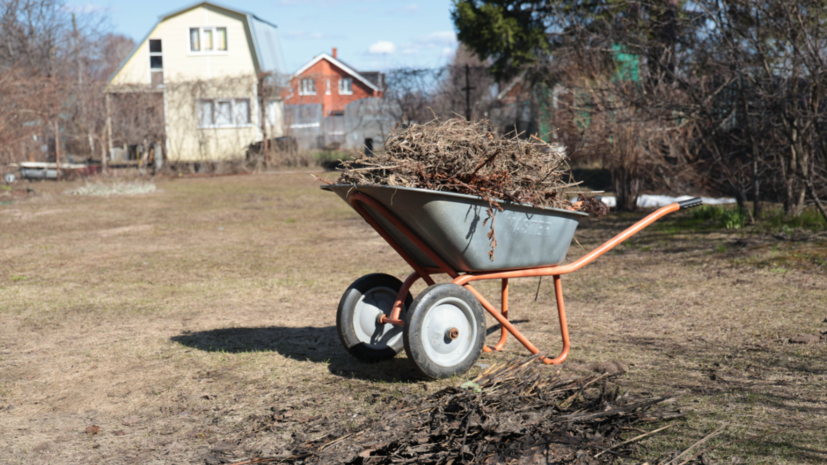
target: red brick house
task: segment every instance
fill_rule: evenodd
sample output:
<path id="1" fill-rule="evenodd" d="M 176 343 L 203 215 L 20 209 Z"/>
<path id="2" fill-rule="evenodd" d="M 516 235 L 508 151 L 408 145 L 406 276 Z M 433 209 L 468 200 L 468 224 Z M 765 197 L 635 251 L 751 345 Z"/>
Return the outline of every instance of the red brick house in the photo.
<path id="1" fill-rule="evenodd" d="M 295 105 L 321 104 L 324 117 L 343 113 L 346 105 L 354 101 L 371 97 L 382 97 L 384 74 L 376 72 L 368 72 L 360 73 L 344 63 L 337 58 L 337 50 L 333 47 L 332 56 L 325 53 L 319 54 L 293 74 L 290 81 L 290 89 L 285 96 L 284 105 Z"/>
<path id="2" fill-rule="evenodd" d="M 383 96 L 384 74 L 379 72 L 359 72 L 337 58 L 337 50 L 333 47 L 331 56 L 325 53 L 316 56 L 292 75 L 290 79 L 290 87 L 284 91 L 285 121 L 286 128 L 291 135 L 299 140 L 300 145 L 321 147 L 340 146 L 345 142 L 345 112 L 347 105 L 360 100 L 371 98 L 379 98 Z"/>

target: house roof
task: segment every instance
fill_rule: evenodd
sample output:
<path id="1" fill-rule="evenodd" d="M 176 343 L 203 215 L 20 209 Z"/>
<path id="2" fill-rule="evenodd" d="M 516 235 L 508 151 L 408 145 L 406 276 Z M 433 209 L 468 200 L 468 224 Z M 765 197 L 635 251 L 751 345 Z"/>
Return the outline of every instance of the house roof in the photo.
<path id="1" fill-rule="evenodd" d="M 511 90 L 513 90 L 516 85 L 522 82 L 527 72 L 523 71 L 510 82 L 497 96 L 497 100 L 503 100 Z"/>
<path id="2" fill-rule="evenodd" d="M 159 16 L 158 20 L 149 31 L 121 63 L 119 67 L 110 77 L 108 82 L 112 81 L 136 52 L 141 45 L 147 40 L 154 29 L 162 22 L 170 18 L 201 6 L 208 6 L 243 16 L 246 21 L 252 40 L 254 54 L 253 58 L 258 71 L 268 71 L 278 73 L 286 73 L 281 47 L 276 32 L 277 26 L 249 12 L 210 1 L 199 1 Z"/>
<path id="3" fill-rule="evenodd" d="M 375 91 L 382 91 L 379 87 L 370 80 L 340 60 L 331 56 L 326 53 L 321 53 L 308 62 L 293 74 L 293 78 L 297 77 L 312 66 L 323 59 L 325 59 L 346 72 L 366 85 Z"/>

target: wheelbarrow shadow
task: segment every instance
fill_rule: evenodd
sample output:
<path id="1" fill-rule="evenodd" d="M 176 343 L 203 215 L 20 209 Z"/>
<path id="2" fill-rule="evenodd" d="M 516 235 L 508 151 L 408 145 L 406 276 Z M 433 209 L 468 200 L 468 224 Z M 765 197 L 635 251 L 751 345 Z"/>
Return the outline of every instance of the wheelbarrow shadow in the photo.
<path id="1" fill-rule="evenodd" d="M 171 338 L 172 341 L 191 348 L 207 352 L 220 352 L 232 354 L 258 352 L 276 352 L 287 358 L 303 362 L 326 363 L 330 372 L 335 375 L 344 377 L 375 381 L 417 381 L 421 380 L 416 369 L 404 356 L 404 352 L 393 359 L 377 363 L 363 363 L 348 354 L 341 345 L 335 326 L 319 327 L 292 327 L 268 326 L 266 327 L 244 327 L 224 328 L 195 332 L 188 332 Z"/>
<path id="2" fill-rule="evenodd" d="M 354 358 L 341 346 L 335 326 L 319 327 L 292 327 L 269 326 L 265 327 L 242 327 L 224 328 L 195 332 L 188 332 L 172 337 L 171 341 L 200 351 L 229 353 L 276 352 L 287 358 L 303 362 L 326 363 L 330 372 L 335 375 L 344 377 L 375 381 L 419 381 L 423 380 L 416 369 L 405 357 L 404 351 L 393 359 L 377 363 L 364 363 Z M 487 335 L 499 334 L 500 326 L 495 325 L 487 329 Z M 523 320 L 514 320 L 517 324 Z M 492 338 L 489 342 L 497 341 Z"/>

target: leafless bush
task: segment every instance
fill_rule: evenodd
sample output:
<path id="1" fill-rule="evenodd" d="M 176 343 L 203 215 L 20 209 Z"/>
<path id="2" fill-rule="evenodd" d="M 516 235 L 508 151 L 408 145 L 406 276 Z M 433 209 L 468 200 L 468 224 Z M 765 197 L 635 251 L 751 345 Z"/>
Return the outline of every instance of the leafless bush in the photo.
<path id="1" fill-rule="evenodd" d="M 470 116 L 470 119 L 489 119 L 492 108 L 496 107 L 497 102 L 492 92 L 495 84 L 488 65 L 481 61 L 464 47 L 459 47 L 452 63 L 442 67 L 421 69 L 409 68 L 397 68 L 387 72 L 385 97 L 397 120 L 402 123 L 424 123 L 436 118 L 447 119 L 457 116 Z"/>
<path id="2" fill-rule="evenodd" d="M 131 48 L 131 40 L 122 36 L 100 33 L 105 18 L 96 14 L 74 13 L 61 0 L 3 0 L 0 21 L 0 34 L 3 38 L 3 45 L 0 49 L 0 104 L 4 110 L 0 118 L 0 162 L 54 158 L 58 154 L 65 154 L 67 148 L 76 155 L 92 156 L 102 152 L 104 119 L 102 87 L 103 81 Z"/>
<path id="3" fill-rule="evenodd" d="M 734 195 L 743 209 L 751 198 L 755 217 L 760 215 L 760 200 L 781 200 L 788 214 L 797 215 L 811 202 L 827 217 L 822 199 L 827 193 L 827 149 L 824 112 L 827 83 L 827 41 L 823 0 L 788 1 L 782 0 L 701 0 L 683 3 L 676 0 L 624 0 L 609 2 L 568 2 L 563 0 L 514 2 L 496 11 L 504 20 L 495 23 L 522 39 L 519 50 L 476 29 L 483 26 L 472 17 L 480 3 L 460 0 L 454 13 L 462 38 L 493 64 L 498 76 L 513 77 L 523 72 L 534 86 L 559 87 L 568 92 L 568 106 L 554 116 L 568 145 L 596 157 L 601 149 L 603 162 L 614 172 L 620 195 L 632 195 L 644 184 L 674 186 L 689 167 L 698 175 L 683 178 L 695 189 Z"/>

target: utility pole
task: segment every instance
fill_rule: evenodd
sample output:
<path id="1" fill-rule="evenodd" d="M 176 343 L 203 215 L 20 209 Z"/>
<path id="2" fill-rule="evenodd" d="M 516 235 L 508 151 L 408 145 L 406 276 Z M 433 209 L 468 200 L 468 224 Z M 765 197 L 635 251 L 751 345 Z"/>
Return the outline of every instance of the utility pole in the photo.
<path id="1" fill-rule="evenodd" d="M 263 145 L 262 146 L 264 153 L 264 162 L 265 168 L 269 168 L 270 164 L 270 150 L 267 129 L 267 113 L 266 109 L 267 105 L 267 98 L 268 94 L 267 89 L 266 90 L 268 74 L 263 71 L 259 76 L 258 89 L 261 105 L 261 126 L 263 139 L 262 141 Z"/>
<path id="2" fill-rule="evenodd" d="M 466 93 L 466 113 L 465 111 L 466 120 L 470 122 L 471 118 L 470 92 L 470 91 L 475 89 L 475 87 L 470 86 L 470 68 L 468 64 L 465 65 L 465 77 L 466 83 L 465 87 L 460 89 Z"/>

